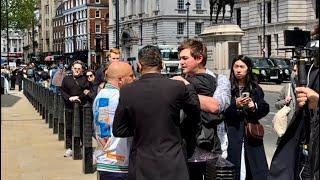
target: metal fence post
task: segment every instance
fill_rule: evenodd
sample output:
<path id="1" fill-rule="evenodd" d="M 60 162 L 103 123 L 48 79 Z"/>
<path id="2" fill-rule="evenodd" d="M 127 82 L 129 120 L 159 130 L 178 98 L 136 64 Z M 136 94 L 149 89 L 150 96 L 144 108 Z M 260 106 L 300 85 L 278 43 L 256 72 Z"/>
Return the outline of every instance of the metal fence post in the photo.
<path id="1" fill-rule="evenodd" d="M 49 124 L 49 128 L 50 128 L 49 119 L 49 90 L 47 88 L 43 87 L 44 93 L 44 99 L 43 97 L 44 103 L 44 108 L 45 106 L 44 110 L 45 108 L 44 112 L 45 118 L 45 122 Z"/>
<path id="2" fill-rule="evenodd" d="M 58 99 L 57 97 L 58 101 L 58 140 L 60 141 L 64 140 L 64 126 L 65 112 L 65 108 L 63 99 L 61 95 L 62 94 L 58 94 Z"/>
<path id="3" fill-rule="evenodd" d="M 58 108 L 59 104 L 58 103 L 58 97 L 57 93 L 53 92 L 53 108 L 52 106 L 53 110 L 53 134 L 57 134 L 58 132 L 58 114 L 59 116 Z"/>
<path id="4" fill-rule="evenodd" d="M 80 121 L 81 123 L 80 117 L 81 119 L 80 110 L 80 104 L 79 102 L 75 102 L 74 104 L 73 115 L 73 119 L 72 136 L 72 142 L 73 158 L 74 160 L 78 160 L 82 158 L 81 155 L 80 140 L 81 138 L 80 133 L 81 135 L 80 128 Z"/>
<path id="5" fill-rule="evenodd" d="M 92 173 L 96 170 L 95 169 L 93 165 L 93 149 L 92 145 L 93 129 L 93 120 L 92 107 L 90 103 L 86 103 L 83 107 L 83 145 L 82 149 L 83 155 L 84 156 L 82 162 L 83 171 L 85 174 Z"/>
<path id="6" fill-rule="evenodd" d="M 48 89 L 48 107 L 47 105 L 48 111 L 48 117 L 49 115 L 48 119 L 49 123 L 49 128 L 53 128 L 53 116 L 54 112 L 53 105 L 54 107 L 53 102 L 53 100 L 54 96 L 52 91 Z"/>

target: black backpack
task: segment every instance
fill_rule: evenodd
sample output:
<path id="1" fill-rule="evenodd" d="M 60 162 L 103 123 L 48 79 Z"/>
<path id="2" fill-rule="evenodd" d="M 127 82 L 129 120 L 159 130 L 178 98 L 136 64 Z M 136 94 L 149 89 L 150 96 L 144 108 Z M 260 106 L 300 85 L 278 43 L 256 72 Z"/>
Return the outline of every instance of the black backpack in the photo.
<path id="1" fill-rule="evenodd" d="M 209 151 L 217 152 L 221 152 L 221 144 L 219 138 L 217 134 L 217 125 L 224 121 L 224 117 L 223 113 L 215 114 L 201 111 L 201 120 L 196 127 L 187 127 L 191 124 L 182 124 L 182 136 L 185 137 L 187 145 L 187 153 L 189 157 L 196 146 L 202 149 Z M 199 91 L 199 84 L 194 83 L 200 82 L 211 83 L 206 86 L 210 87 L 211 93 L 207 92 L 203 95 L 211 96 L 212 97 L 216 89 L 217 85 L 217 79 L 219 75 L 215 74 L 216 77 L 211 76 L 210 81 L 204 81 L 201 77 L 197 80 L 187 79 L 195 88 L 198 94 L 202 94 Z M 191 137 L 189 133 L 194 134 L 195 138 Z M 191 121 L 186 119 L 185 118 L 186 122 Z M 184 117 L 187 118 L 189 117 Z"/>

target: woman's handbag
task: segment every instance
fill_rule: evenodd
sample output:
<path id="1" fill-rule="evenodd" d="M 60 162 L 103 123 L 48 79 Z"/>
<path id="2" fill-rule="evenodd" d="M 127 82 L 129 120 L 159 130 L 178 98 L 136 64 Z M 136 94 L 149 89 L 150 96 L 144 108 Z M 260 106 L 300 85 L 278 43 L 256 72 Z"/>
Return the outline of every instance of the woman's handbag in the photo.
<path id="1" fill-rule="evenodd" d="M 263 125 L 259 124 L 260 123 L 256 124 L 248 122 L 247 122 L 245 126 L 245 134 L 248 139 L 252 139 L 263 140 L 264 134 L 264 130 Z"/>
<path id="2" fill-rule="evenodd" d="M 283 137 L 282 136 L 285 132 L 287 128 L 288 122 L 288 115 L 291 110 L 292 109 L 288 106 L 286 105 L 278 111 L 275 115 L 272 121 L 273 125 L 273 128 L 275 132 L 276 132 L 279 137 Z M 291 86 L 289 84 L 288 91 L 288 96 L 290 96 L 290 90 Z"/>

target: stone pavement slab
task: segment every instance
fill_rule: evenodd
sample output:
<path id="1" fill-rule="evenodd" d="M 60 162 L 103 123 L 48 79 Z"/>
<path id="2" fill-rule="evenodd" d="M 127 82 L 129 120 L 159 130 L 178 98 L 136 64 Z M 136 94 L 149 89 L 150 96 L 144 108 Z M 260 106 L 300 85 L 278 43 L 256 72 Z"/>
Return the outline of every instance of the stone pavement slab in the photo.
<path id="1" fill-rule="evenodd" d="M 281 89 L 288 83 L 276 84 L 260 83 L 259 85 L 263 90 L 264 92 L 279 93 L 280 93 Z"/>
<path id="2" fill-rule="evenodd" d="M 62 157 L 65 151 L 63 141 L 58 141 L 57 135 L 52 133 L 52 129 L 49 129 L 48 126 L 22 93 L 15 91 L 8 95 L 1 95 L 1 179 L 6 180 L 74 180 L 93 180 L 97 179 L 96 173 L 92 174 L 84 174 L 82 171 L 82 160 L 72 160 L 72 158 L 68 158 Z"/>

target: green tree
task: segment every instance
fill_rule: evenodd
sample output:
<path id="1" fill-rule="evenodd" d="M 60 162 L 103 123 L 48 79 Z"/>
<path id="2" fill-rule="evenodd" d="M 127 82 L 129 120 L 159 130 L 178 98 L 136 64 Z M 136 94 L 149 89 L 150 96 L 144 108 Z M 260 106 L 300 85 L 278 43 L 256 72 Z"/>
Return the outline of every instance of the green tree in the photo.
<path id="1" fill-rule="evenodd" d="M 9 28 L 20 29 L 22 30 L 31 28 L 36 22 L 36 20 L 34 12 L 36 8 L 37 0 L 1 0 L 1 30 L 3 30 L 7 28 L 7 17 L 9 21 L 8 24 L 9 24 Z M 6 15 L 7 13 L 8 11 L 8 16 Z M 6 7 L 6 3 L 7 1 L 7 5 Z"/>

